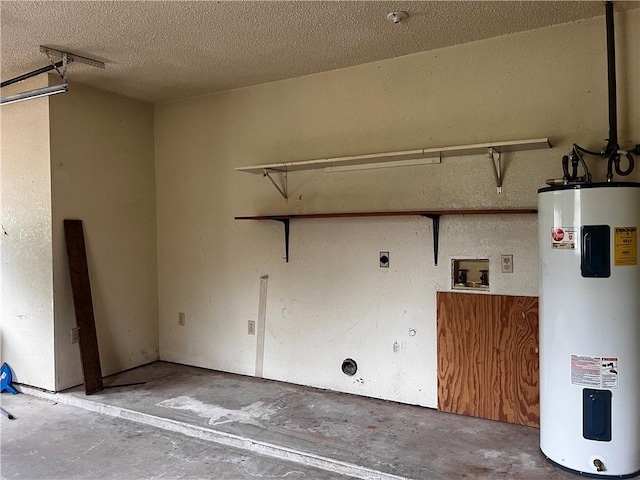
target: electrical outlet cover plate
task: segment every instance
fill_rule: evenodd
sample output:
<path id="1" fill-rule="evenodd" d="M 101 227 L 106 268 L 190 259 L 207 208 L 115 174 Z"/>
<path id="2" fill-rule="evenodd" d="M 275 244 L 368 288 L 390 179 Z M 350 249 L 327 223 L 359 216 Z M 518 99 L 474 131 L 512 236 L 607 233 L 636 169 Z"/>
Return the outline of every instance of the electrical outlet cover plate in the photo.
<path id="1" fill-rule="evenodd" d="M 255 335 L 255 321 L 249 320 L 248 323 L 248 328 L 247 333 L 250 335 Z"/>
<path id="2" fill-rule="evenodd" d="M 181 312 L 179 312 L 178 315 L 178 325 L 180 326 L 184 326 L 185 324 L 185 313 Z"/>
<path id="3" fill-rule="evenodd" d="M 514 269 L 513 264 L 513 255 L 507 254 L 505 255 L 501 255 L 501 272 L 504 273 L 513 273 Z"/>

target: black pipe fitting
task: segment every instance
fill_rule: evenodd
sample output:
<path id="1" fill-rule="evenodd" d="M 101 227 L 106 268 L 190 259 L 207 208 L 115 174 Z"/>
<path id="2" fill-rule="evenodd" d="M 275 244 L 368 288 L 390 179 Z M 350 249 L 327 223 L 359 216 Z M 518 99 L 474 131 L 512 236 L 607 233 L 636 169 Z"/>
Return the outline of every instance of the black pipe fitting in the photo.
<path id="1" fill-rule="evenodd" d="M 606 27 L 607 49 L 608 85 L 609 121 L 609 135 L 606 153 L 609 154 L 615 153 L 619 149 L 617 129 L 617 110 L 616 87 L 615 39 L 614 24 L 614 15 L 613 4 L 610 0 L 606 2 Z"/>
<path id="2" fill-rule="evenodd" d="M 628 162 L 628 166 L 626 170 L 622 170 L 620 167 L 620 159 L 621 161 L 620 155 L 616 155 L 616 157 L 614 161 L 615 165 L 615 170 L 618 175 L 623 176 L 627 176 L 631 174 L 634 168 L 634 158 L 632 154 L 628 152 L 626 155 Z"/>

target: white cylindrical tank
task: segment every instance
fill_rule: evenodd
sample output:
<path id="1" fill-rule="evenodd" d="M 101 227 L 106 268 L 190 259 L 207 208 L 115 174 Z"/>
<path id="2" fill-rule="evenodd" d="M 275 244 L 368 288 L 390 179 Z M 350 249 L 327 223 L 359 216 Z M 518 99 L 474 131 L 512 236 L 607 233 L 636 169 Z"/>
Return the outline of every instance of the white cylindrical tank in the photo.
<path id="1" fill-rule="evenodd" d="M 638 226 L 640 222 L 640 183 L 621 182 L 554 186 L 538 190 L 540 269 L 540 446 L 545 456 L 559 466 L 588 476 L 626 478 L 640 473 L 640 267 L 638 263 Z"/>

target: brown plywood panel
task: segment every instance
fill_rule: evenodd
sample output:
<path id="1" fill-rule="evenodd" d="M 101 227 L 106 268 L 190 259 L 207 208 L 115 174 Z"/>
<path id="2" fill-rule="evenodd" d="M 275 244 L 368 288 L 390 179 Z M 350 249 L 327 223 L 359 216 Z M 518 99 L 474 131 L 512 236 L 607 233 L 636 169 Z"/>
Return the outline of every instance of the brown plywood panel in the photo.
<path id="1" fill-rule="evenodd" d="M 516 353 L 516 363 L 514 384 L 516 389 L 515 395 L 518 401 L 517 417 L 515 423 L 531 426 L 539 426 L 540 419 L 539 406 L 539 346 L 538 323 L 538 299 L 534 297 L 511 297 L 513 300 L 508 318 L 516 324 L 513 329 L 514 353 Z"/>
<path id="2" fill-rule="evenodd" d="M 459 413 L 472 416 L 480 416 L 480 406 L 473 400 L 480 397 L 475 380 L 479 378 L 479 373 L 474 371 L 474 367 L 482 362 L 477 355 L 481 349 L 478 345 L 482 342 L 481 333 L 483 329 L 479 328 L 474 332 L 466 331 L 470 323 L 470 319 L 465 318 L 464 306 L 458 301 L 460 297 L 438 292 L 438 313 L 437 338 L 438 360 L 438 408 L 443 411 Z M 467 340 L 473 337 L 473 341 L 467 346 Z M 459 367 L 464 364 L 464 368 Z"/>
<path id="3" fill-rule="evenodd" d="M 481 295 L 487 299 L 476 299 L 479 295 L 465 295 L 466 301 L 485 303 L 486 307 L 482 312 L 484 316 L 482 324 L 488 338 L 486 349 L 481 352 L 488 370 L 485 374 L 490 380 L 483 392 L 488 398 L 482 402 L 487 405 L 485 418 L 489 418 L 510 423 L 515 423 L 516 415 L 515 382 L 514 368 L 517 353 L 513 348 L 512 332 L 506 310 L 509 297 L 490 295 Z"/>
<path id="4" fill-rule="evenodd" d="M 537 426 L 539 422 L 538 383 L 538 369 L 537 298 L 493 295 L 479 295 L 448 292 L 438 292 L 438 408 L 443 411 L 520 424 Z"/>
<path id="5" fill-rule="evenodd" d="M 64 226 L 69 267 L 78 335 L 86 394 L 97 393 L 103 389 L 101 369 L 91 291 L 83 230 L 82 220 L 72 220 L 64 219 Z"/>

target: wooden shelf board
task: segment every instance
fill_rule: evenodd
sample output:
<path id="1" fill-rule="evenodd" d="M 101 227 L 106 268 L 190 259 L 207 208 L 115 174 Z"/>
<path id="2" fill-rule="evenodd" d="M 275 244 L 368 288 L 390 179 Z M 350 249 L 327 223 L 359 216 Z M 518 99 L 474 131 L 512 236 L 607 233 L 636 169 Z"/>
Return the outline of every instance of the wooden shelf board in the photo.
<path id="1" fill-rule="evenodd" d="M 329 213 L 307 214 L 280 214 L 249 216 L 239 216 L 233 217 L 237 220 L 278 220 L 301 219 L 338 218 L 369 217 L 413 216 L 434 216 L 457 215 L 489 215 L 512 214 L 537 214 L 537 209 L 445 209 L 443 210 L 424 210 L 402 211 L 364 212 L 343 212 Z"/>

